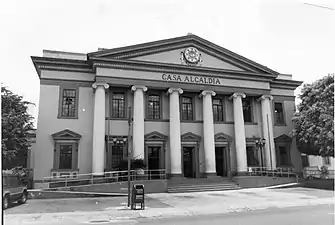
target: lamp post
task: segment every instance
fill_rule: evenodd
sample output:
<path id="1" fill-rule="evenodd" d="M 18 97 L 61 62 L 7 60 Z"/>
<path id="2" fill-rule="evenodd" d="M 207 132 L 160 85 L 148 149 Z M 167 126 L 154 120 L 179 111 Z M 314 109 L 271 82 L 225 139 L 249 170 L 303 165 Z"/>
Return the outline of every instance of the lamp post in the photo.
<path id="1" fill-rule="evenodd" d="M 128 111 L 128 155 L 127 159 L 128 161 L 128 207 L 130 207 L 130 198 L 131 190 L 130 180 L 131 160 L 132 156 L 131 147 L 131 126 L 133 118 L 132 117 L 131 112 L 132 114 L 132 110 L 131 106 L 129 106 Z"/>
<path id="2" fill-rule="evenodd" d="M 257 138 L 256 137 L 255 142 L 257 149 L 261 150 L 260 151 L 261 161 L 261 166 L 263 169 L 263 149 L 265 145 L 266 141 L 265 143 L 266 140 L 263 138 Z"/>

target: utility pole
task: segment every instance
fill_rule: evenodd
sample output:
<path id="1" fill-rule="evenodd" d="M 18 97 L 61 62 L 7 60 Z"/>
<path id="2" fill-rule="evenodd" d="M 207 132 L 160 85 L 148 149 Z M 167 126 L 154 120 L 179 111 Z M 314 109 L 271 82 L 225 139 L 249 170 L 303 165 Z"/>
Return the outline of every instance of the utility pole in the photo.
<path id="1" fill-rule="evenodd" d="M 130 203 L 131 189 L 130 180 L 131 160 L 132 156 L 131 147 L 131 132 L 132 114 L 132 110 L 130 105 L 128 108 L 128 155 L 127 153 L 128 157 L 128 207 L 130 207 Z"/>

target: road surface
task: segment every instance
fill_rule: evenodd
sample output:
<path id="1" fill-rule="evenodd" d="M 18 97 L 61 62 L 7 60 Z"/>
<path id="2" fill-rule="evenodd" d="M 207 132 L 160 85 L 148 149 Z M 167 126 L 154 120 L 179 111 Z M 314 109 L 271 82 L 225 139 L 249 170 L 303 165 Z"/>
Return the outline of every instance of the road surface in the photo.
<path id="1" fill-rule="evenodd" d="M 78 223 L 74 221 L 52 221 L 48 222 L 48 225 L 64 225 L 105 224 L 139 225 L 143 224 L 152 225 L 172 225 L 176 224 L 187 225 L 204 225 L 202 224 L 219 225 L 225 224 L 234 225 L 301 225 L 299 224 L 308 225 L 334 225 L 334 205 L 319 205 L 317 206 L 310 206 L 290 208 L 270 208 L 266 210 L 246 212 L 240 212 L 206 216 L 196 216 L 178 217 L 162 219 L 150 219 L 142 218 L 130 220 L 125 219 L 113 220 L 109 221 L 105 220 L 87 221 Z M 29 222 L 20 224 L 38 225 L 45 224 L 47 221 L 38 221 L 34 222 L 30 221 Z M 6 225 L 14 225 L 17 223 L 12 223 L 10 224 L 5 222 Z"/>

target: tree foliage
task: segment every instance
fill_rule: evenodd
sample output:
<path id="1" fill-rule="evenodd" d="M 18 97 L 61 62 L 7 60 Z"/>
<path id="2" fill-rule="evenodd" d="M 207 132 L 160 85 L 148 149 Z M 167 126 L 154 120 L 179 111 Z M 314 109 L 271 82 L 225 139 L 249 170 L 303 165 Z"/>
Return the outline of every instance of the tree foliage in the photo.
<path id="1" fill-rule="evenodd" d="M 3 169 L 9 169 L 9 167 L 13 167 L 17 164 L 22 162 L 22 157 L 25 157 L 28 150 L 31 145 L 29 134 L 30 131 L 33 130 L 33 125 L 32 116 L 27 113 L 28 105 L 33 103 L 23 101 L 23 97 L 13 93 L 9 89 L 5 87 L 1 87 L 1 111 L 2 133 L 2 138 L 1 143 L 2 145 Z"/>
<path id="2" fill-rule="evenodd" d="M 297 144 L 300 151 L 309 155 L 334 156 L 334 75 L 329 75 L 311 84 L 304 84 L 299 97 L 301 101 L 297 108 L 298 111 L 293 115 L 293 122 L 295 126 L 293 133 L 296 138 Z"/>

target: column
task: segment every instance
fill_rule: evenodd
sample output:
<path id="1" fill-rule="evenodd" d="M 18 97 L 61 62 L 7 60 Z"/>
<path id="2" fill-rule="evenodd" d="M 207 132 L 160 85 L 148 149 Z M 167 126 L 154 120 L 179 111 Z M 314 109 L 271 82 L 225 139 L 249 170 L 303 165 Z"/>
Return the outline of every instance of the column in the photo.
<path id="1" fill-rule="evenodd" d="M 237 171 L 240 172 L 247 172 L 247 162 L 245 133 L 244 120 L 243 114 L 242 99 L 246 97 L 247 96 L 243 93 L 234 93 L 230 98 L 234 99 L 233 100 L 234 122 L 235 144 L 236 151 L 237 165 Z"/>
<path id="2" fill-rule="evenodd" d="M 92 164 L 92 173 L 96 175 L 104 175 L 104 153 L 105 131 L 105 89 L 109 89 L 109 85 L 105 83 L 95 83 L 91 86 L 95 89 L 94 100 L 94 106 L 93 129 L 93 141 Z"/>
<path id="3" fill-rule="evenodd" d="M 170 108 L 170 124 L 169 122 L 170 130 L 170 135 L 169 139 L 170 143 L 170 157 L 171 173 L 171 177 L 180 177 L 182 176 L 181 147 L 181 143 L 180 120 L 180 115 L 179 94 L 183 94 L 183 90 L 179 88 L 171 88 L 167 91 L 170 95 L 170 102 L 169 100 Z"/>
<path id="4" fill-rule="evenodd" d="M 147 87 L 143 86 L 132 86 L 131 90 L 134 92 L 133 114 L 133 157 L 137 159 L 144 159 L 144 96 L 143 92 L 147 91 Z"/>
<path id="5" fill-rule="evenodd" d="M 264 137 L 266 141 L 265 146 L 265 164 L 267 168 L 276 169 L 276 155 L 274 139 L 273 134 L 273 124 L 272 119 L 271 106 L 270 101 L 272 101 L 273 97 L 269 95 L 262 95 L 259 100 L 261 101 L 262 121 L 263 138 Z"/>
<path id="6" fill-rule="evenodd" d="M 205 157 L 206 175 L 209 176 L 216 176 L 216 171 L 215 150 L 215 143 L 214 130 L 213 115 L 212 100 L 212 96 L 214 96 L 217 94 L 213 91 L 206 91 L 206 90 L 201 92 L 201 94 L 203 98 L 203 121 L 204 147 Z"/>

